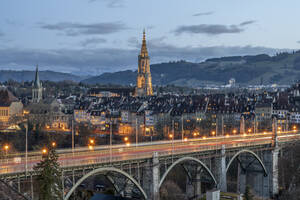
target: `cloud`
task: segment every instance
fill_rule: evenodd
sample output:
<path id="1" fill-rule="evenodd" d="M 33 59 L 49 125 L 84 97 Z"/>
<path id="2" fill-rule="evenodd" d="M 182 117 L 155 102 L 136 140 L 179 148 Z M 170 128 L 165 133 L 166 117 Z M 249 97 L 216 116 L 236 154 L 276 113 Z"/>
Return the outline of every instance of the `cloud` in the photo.
<path id="1" fill-rule="evenodd" d="M 85 39 L 85 40 L 80 42 L 80 45 L 83 47 L 92 46 L 96 46 L 97 44 L 106 43 L 107 41 L 106 39 L 100 38 L 87 38 L 89 39 Z"/>
<path id="2" fill-rule="evenodd" d="M 215 13 L 211 11 L 209 12 L 202 12 L 191 15 L 195 17 L 200 16 L 205 16 L 214 14 Z"/>
<path id="3" fill-rule="evenodd" d="M 68 36 L 90 35 L 101 35 L 110 34 L 122 31 L 123 30 L 128 29 L 128 27 L 124 24 L 120 22 L 109 22 L 101 23 L 85 24 L 66 22 L 60 22 L 62 23 L 50 24 L 40 24 L 40 28 L 48 30 L 64 32 L 63 33 Z"/>
<path id="4" fill-rule="evenodd" d="M 137 70 L 137 58 L 140 48 L 140 44 L 137 44 L 133 38 L 131 43 L 136 45 L 130 49 L 104 48 L 72 49 L 51 49 L 47 50 L 43 49 L 22 49 L 18 48 L 0 49 L 0 69 L 34 69 L 34 65 L 38 62 L 44 71 L 46 69 L 63 72 L 70 72 L 75 74 L 88 75 L 86 74 L 94 75 L 106 72 L 110 72 L 129 69 L 133 70 Z M 208 58 L 241 55 L 254 55 L 264 53 L 274 55 L 276 52 L 289 51 L 285 49 L 277 49 L 254 46 L 218 46 L 202 47 L 204 46 L 194 47 L 188 46 L 182 47 L 166 44 L 163 39 L 156 38 L 158 39 L 149 40 L 147 45 L 151 59 L 151 63 L 157 63 L 183 59 L 192 62 L 200 62 Z"/>
<path id="5" fill-rule="evenodd" d="M 229 26 L 216 24 L 214 25 L 205 24 L 202 24 L 198 25 L 180 26 L 174 31 L 176 35 L 179 35 L 183 33 L 201 34 L 214 35 L 224 34 L 233 33 L 240 33 L 244 31 L 244 29 L 239 26 L 235 25 L 231 25 Z"/>
<path id="6" fill-rule="evenodd" d="M 148 42 L 148 47 L 149 53 L 152 59 L 152 63 L 155 62 L 167 62 L 171 60 L 179 60 L 184 59 L 193 62 L 201 62 L 206 59 L 211 58 L 227 56 L 247 55 L 268 54 L 273 55 L 277 52 L 290 51 L 290 49 L 277 49 L 265 47 L 248 45 L 246 46 L 204 46 L 192 47 L 190 46 L 180 47 L 168 44 L 159 39 L 155 39 Z M 138 47 L 141 45 L 139 43 Z"/>
<path id="7" fill-rule="evenodd" d="M 122 0 L 103 0 L 105 1 L 108 8 L 117 8 L 124 7 L 124 1 Z M 90 3 L 97 1 L 98 0 L 89 0 Z"/>
<path id="8" fill-rule="evenodd" d="M 183 33 L 198 34 L 216 35 L 225 34 L 229 34 L 240 33 L 244 31 L 245 29 L 244 27 L 253 23 L 255 23 L 255 21 L 251 20 L 240 23 L 239 25 L 228 25 L 214 24 L 210 24 L 190 25 L 183 25 L 176 28 L 174 32 L 177 35 L 179 35 Z"/>
<path id="9" fill-rule="evenodd" d="M 247 21 L 240 23 L 240 26 L 244 26 L 252 24 L 256 22 L 255 20 L 251 20 Z"/>

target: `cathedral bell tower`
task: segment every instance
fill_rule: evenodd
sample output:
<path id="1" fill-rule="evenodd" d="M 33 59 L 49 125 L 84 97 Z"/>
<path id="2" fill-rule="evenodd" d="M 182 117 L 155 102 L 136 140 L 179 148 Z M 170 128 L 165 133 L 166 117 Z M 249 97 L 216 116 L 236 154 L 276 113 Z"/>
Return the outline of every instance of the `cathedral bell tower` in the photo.
<path id="1" fill-rule="evenodd" d="M 145 30 L 144 29 L 143 36 L 142 45 L 140 53 L 138 57 L 138 70 L 137 79 L 136 90 L 135 92 L 136 96 L 141 96 L 141 97 L 145 96 L 149 96 L 153 95 L 152 85 L 152 81 L 150 69 L 150 60 L 147 49 L 146 42 Z"/>

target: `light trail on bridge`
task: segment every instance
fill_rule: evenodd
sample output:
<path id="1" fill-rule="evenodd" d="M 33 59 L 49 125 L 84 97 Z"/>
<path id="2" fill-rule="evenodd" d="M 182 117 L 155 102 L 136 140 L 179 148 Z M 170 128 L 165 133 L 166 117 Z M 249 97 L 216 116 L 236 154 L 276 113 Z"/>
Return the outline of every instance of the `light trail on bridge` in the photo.
<path id="1" fill-rule="evenodd" d="M 265 132 L 263 133 L 242 135 L 220 136 L 216 137 L 198 138 L 190 139 L 186 140 L 162 141 L 134 144 L 129 145 L 124 144 L 120 145 L 113 145 L 112 150 L 112 157 L 110 157 L 110 146 L 95 146 L 92 150 L 87 147 L 82 147 L 75 150 L 74 154 L 72 153 L 72 149 L 58 149 L 57 151 L 59 155 L 59 160 L 61 167 L 72 167 L 84 165 L 88 165 L 102 163 L 107 163 L 119 161 L 131 160 L 147 158 L 151 158 L 154 152 L 158 152 L 159 156 L 182 154 L 202 151 L 215 150 L 221 149 L 222 145 L 225 145 L 226 149 L 239 147 L 243 147 L 268 144 L 272 143 L 272 132 Z M 0 174 L 7 174 L 20 173 L 25 171 L 25 153 L 20 153 L 18 154 L 10 154 L 8 158 L 0 159 Z M 296 139 L 300 140 L 300 134 L 293 131 L 284 132 L 278 133 L 278 141 L 281 142 L 290 141 Z M 34 166 L 41 160 L 42 156 L 40 152 L 35 151 L 28 154 L 28 171 L 32 171 Z"/>

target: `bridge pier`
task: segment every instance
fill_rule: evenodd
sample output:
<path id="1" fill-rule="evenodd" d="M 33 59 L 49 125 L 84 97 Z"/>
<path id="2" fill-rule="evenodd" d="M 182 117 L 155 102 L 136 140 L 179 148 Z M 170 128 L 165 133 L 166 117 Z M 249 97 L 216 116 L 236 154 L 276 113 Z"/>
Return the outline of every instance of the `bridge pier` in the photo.
<path id="1" fill-rule="evenodd" d="M 225 145 L 222 145 L 221 152 L 221 157 L 219 163 L 220 161 L 219 167 L 220 165 L 220 178 L 219 176 L 220 190 L 223 192 L 227 192 L 227 186 L 226 169 L 226 154 Z"/>
<path id="2" fill-rule="evenodd" d="M 195 188 L 195 194 L 196 196 L 200 196 L 201 194 L 201 167 L 197 167 L 196 181 Z"/>
<path id="3" fill-rule="evenodd" d="M 143 168 L 141 179 L 142 177 L 141 183 L 142 181 L 142 186 L 147 195 L 149 200 L 159 200 L 159 192 L 160 170 L 160 165 L 159 161 L 158 152 L 154 152 L 153 155 L 152 159 L 149 159 L 144 169 Z"/>
<path id="4" fill-rule="evenodd" d="M 272 196 L 273 196 L 277 195 L 279 191 L 278 180 L 278 162 L 279 148 L 276 147 L 272 152 L 272 172 L 271 170 L 272 176 L 272 194 L 271 192 Z"/>
<path id="5" fill-rule="evenodd" d="M 158 157 L 158 152 L 155 152 L 153 155 L 152 161 L 153 163 L 153 200 L 159 200 L 159 195 L 160 197 L 159 190 L 160 174 L 160 165 Z"/>

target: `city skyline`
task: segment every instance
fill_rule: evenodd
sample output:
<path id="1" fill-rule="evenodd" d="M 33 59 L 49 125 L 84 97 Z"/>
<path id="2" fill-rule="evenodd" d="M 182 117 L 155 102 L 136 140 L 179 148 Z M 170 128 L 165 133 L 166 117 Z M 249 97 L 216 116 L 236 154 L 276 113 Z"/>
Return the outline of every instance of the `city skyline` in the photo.
<path id="1" fill-rule="evenodd" d="M 108 0 L 81 0 L 60 2 L 56 1 L 42 2 L 31 0 L 25 2 L 7 1 L 1 3 L 0 40 L 2 44 L 0 51 L 0 69 L 9 69 L 16 70 L 20 69 L 33 70 L 36 63 L 40 64 L 40 70 L 50 70 L 83 74 L 97 74 L 128 69 L 137 70 L 137 54 L 139 50 L 143 28 L 147 29 L 149 52 L 152 63 L 165 62 L 184 59 L 193 62 L 200 62 L 207 58 L 216 57 L 266 53 L 272 55 L 276 52 L 298 49 L 300 38 L 296 38 L 300 31 L 294 28 L 297 17 L 296 7 L 300 3 L 294 0 L 288 5 L 284 2 L 273 3 L 269 1 L 262 2 L 258 1 L 240 2 L 233 0 L 224 2 L 210 1 L 191 1 L 187 2 L 179 1 L 154 1 L 148 2 L 144 1 Z M 281 13 L 292 13 L 296 16 L 292 18 Z"/>

